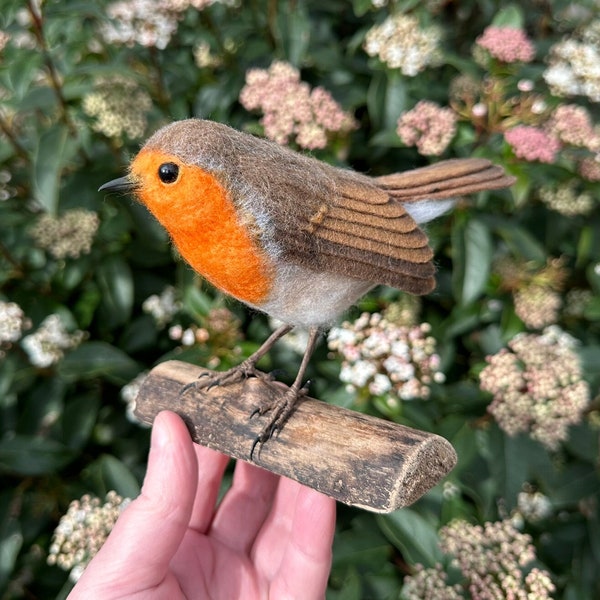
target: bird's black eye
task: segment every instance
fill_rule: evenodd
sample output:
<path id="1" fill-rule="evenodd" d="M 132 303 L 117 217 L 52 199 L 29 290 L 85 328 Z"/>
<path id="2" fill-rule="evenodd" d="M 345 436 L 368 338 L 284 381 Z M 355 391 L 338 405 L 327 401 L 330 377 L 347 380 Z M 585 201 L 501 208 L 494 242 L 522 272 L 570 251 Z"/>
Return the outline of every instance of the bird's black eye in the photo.
<path id="1" fill-rule="evenodd" d="M 167 162 L 160 165 L 158 171 L 158 175 L 160 179 L 163 183 L 169 184 L 174 182 L 177 180 L 179 173 L 179 168 L 176 164 L 171 162 Z"/>

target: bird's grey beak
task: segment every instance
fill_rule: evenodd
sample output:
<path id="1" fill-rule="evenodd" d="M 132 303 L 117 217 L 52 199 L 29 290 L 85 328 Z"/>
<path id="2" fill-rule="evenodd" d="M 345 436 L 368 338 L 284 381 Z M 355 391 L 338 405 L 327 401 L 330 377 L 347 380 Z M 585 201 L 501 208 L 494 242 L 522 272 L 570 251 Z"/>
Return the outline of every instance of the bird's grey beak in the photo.
<path id="1" fill-rule="evenodd" d="M 137 186 L 130 176 L 124 176 L 110 181 L 102 185 L 97 191 L 120 192 L 134 192 Z"/>

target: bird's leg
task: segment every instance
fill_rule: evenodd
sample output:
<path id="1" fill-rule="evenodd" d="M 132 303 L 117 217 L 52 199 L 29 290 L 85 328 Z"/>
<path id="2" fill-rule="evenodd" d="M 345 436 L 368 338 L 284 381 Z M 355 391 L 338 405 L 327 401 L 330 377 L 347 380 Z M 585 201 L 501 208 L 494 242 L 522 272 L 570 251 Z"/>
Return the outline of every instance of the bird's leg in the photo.
<path id="1" fill-rule="evenodd" d="M 259 372 L 256 369 L 257 362 L 272 348 L 276 341 L 288 333 L 294 327 L 286 324 L 281 326 L 271 334 L 258 350 L 251 355 L 238 365 L 226 371 L 211 373 L 202 373 L 198 379 L 185 385 L 180 392 L 181 396 L 191 389 L 204 389 L 208 390 L 213 387 L 219 385 L 226 385 L 234 383 L 252 376 L 258 376 Z"/>
<path id="2" fill-rule="evenodd" d="M 257 436 L 251 448 L 250 456 L 251 460 L 257 445 L 262 445 L 282 429 L 285 423 L 293 411 L 297 400 L 307 393 L 307 388 L 303 383 L 304 376 L 310 360 L 316 346 L 320 331 L 315 327 L 310 329 L 308 342 L 296 377 L 291 387 L 275 401 L 269 404 L 265 404 L 256 409 L 253 414 L 264 415 L 266 412 L 273 411 L 269 421 Z"/>

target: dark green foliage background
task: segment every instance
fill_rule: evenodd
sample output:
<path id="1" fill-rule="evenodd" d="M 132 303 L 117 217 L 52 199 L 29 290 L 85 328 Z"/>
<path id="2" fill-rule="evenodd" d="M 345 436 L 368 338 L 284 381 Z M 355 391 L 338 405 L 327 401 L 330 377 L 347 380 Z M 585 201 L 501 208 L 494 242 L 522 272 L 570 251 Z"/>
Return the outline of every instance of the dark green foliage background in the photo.
<path id="1" fill-rule="evenodd" d="M 175 259 L 166 235 L 142 208 L 128 199 L 96 193 L 100 184 L 121 174 L 140 141 L 119 145 L 92 130 L 92 120 L 82 111 L 82 99 L 101 76 L 119 74 L 138 83 L 153 99 L 147 134 L 171 120 L 197 115 L 255 131 L 258 117 L 248 113 L 237 103 L 246 70 L 284 59 L 301 69 L 303 81 L 323 86 L 360 121 L 343 162 L 335 147 L 315 154 L 321 158 L 378 175 L 427 163 L 425 159 L 402 145 L 394 133 L 398 116 L 423 97 L 447 105 L 449 82 L 460 73 L 480 73 L 470 54 L 475 39 L 502 9 L 522 24 L 536 44 L 539 58 L 523 72 L 543 89 L 544 52 L 574 26 L 556 18 L 570 2 L 531 2 L 525 11 L 499 1 L 438 2 L 434 11 L 415 1 L 396 2 L 396 9 L 415 10 L 423 23 L 437 23 L 444 28 L 444 64 L 410 79 L 388 70 L 361 50 L 365 32 L 388 14 L 364 0 L 295 1 L 255 0 L 230 9 L 217 4 L 204 11 L 188 10 L 166 50 L 102 46 L 100 53 L 89 51 L 108 3 L 48 0 L 42 8 L 44 44 L 30 50 L 8 46 L 0 56 L 0 85 L 9 91 L 0 104 L 14 112 L 9 137 L 0 133 L 0 162 L 11 174 L 16 196 L 0 204 L 0 298 L 17 302 L 36 327 L 47 315 L 66 309 L 90 337 L 51 369 L 34 368 L 17 344 L 0 361 L 0 598 L 63 598 L 68 591 L 67 574 L 45 563 L 53 529 L 71 500 L 89 492 L 103 497 L 108 490 L 135 497 L 144 474 L 149 432 L 127 421 L 119 389 L 143 370 L 172 355 L 175 344 L 141 309 L 142 300 L 172 284 L 180 291 L 188 323 L 199 320 L 211 307 L 226 305 L 241 318 L 245 335 L 244 352 L 250 353 L 267 334 L 267 321 L 211 290 Z M 379 516 L 341 506 L 328 599 L 398 598 L 404 576 L 417 561 L 429 566 L 442 559 L 437 546 L 437 529 L 455 517 L 481 523 L 501 518 L 513 510 L 524 482 L 531 483 L 552 500 L 554 516 L 525 529 L 533 536 L 540 562 L 553 573 L 558 598 L 577 600 L 600 598 L 600 558 L 598 428 L 587 421 L 572 429 L 569 441 L 554 455 L 526 437 L 507 438 L 485 414 L 490 398 L 479 390 L 477 375 L 487 354 L 496 352 L 525 327 L 491 272 L 493 258 L 508 248 L 515 256 L 543 267 L 547 257 L 564 256 L 570 273 L 568 287 L 591 289 L 596 295 L 583 319 L 561 319 L 559 325 L 581 341 L 580 351 L 597 412 L 600 377 L 600 276 L 592 267 L 600 262 L 600 209 L 588 216 L 568 218 L 548 210 L 532 194 L 543 183 L 558 183 L 569 175 L 567 167 L 519 163 L 499 135 L 479 139 L 462 126 L 446 156 L 488 156 L 520 177 L 514 191 L 482 195 L 429 228 L 438 258 L 438 290 L 424 300 L 422 319 L 432 324 L 448 383 L 434 388 L 431 401 L 407 403 L 383 416 L 446 436 L 458 450 L 459 464 L 449 477 L 460 493 L 445 498 L 440 485 L 409 509 Z M 98 212 L 102 222 L 90 255 L 58 262 L 35 247 L 27 232 L 38 213 L 30 199 L 52 214 L 79 206 Z M 381 415 L 373 404 L 354 404 L 337 377 L 339 366 L 321 346 L 311 367 L 312 393 L 317 397 Z M 198 69 L 191 48 L 204 40 L 224 62 L 216 69 Z M 17 33 L 16 13 L 26 2 L 0 0 L 0 29 Z M 395 293 L 383 288 L 364 300 L 359 309 L 380 310 Z M 284 349 L 260 366 L 294 368 L 298 358 Z M 54 89 L 46 75 L 52 67 L 60 84 Z M 223 50 L 227 39 L 235 41 L 235 51 Z M 200 352 L 182 357 L 191 360 L 206 359 Z M 600 186 L 588 184 L 597 199 Z"/>

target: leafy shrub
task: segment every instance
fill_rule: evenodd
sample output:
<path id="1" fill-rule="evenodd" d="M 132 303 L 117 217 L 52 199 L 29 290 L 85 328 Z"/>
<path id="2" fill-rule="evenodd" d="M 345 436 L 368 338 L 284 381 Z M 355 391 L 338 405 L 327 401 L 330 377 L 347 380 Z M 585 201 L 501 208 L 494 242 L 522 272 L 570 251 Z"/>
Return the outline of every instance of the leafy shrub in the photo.
<path id="1" fill-rule="evenodd" d="M 428 228 L 438 259 L 438 290 L 416 302 L 379 287 L 350 312 L 345 329 L 356 332 L 369 323 L 368 338 L 382 323 L 397 345 L 410 331 L 420 332 L 410 355 L 381 350 L 374 361 L 363 353 L 368 335 L 363 330 L 340 380 L 342 357 L 321 345 L 310 368 L 314 396 L 446 436 L 458 450 L 459 464 L 444 482 L 410 508 L 381 517 L 341 506 L 328 598 L 481 597 L 481 581 L 503 588 L 491 566 L 484 574 L 470 566 L 456 570 L 450 557 L 481 553 L 482 558 L 504 535 L 519 546 L 510 560 L 513 589 L 536 591 L 538 597 L 599 598 L 600 130 L 596 121 L 600 99 L 600 18 L 595 1 L 531 3 L 522 9 L 506 2 L 124 0 L 83 3 L 76 0 L 3 0 L 0 20 L 0 588 L 3 598 L 65 596 L 71 585 L 64 572 L 47 562 L 53 531 L 73 498 L 136 496 L 143 477 L 149 434 L 131 419 L 127 406 L 144 374 L 159 361 L 175 357 L 220 369 L 239 361 L 259 345 L 270 325 L 202 282 L 174 256 L 165 233 L 144 210 L 128 199 L 96 192 L 100 184 L 120 175 L 144 137 L 166 122 L 191 115 L 229 123 L 248 132 L 270 135 L 316 157 L 376 175 L 423 165 L 440 157 L 483 156 L 501 164 L 518 179 L 511 191 L 480 194 Z M 261 364 L 266 369 L 297 364 L 296 338 Z M 450 532 L 477 532 L 479 544 L 471 550 Z M 407 377 L 396 381 L 388 379 L 401 370 Z M 351 324 L 364 311 L 361 327 Z"/>

